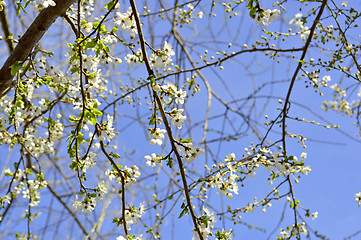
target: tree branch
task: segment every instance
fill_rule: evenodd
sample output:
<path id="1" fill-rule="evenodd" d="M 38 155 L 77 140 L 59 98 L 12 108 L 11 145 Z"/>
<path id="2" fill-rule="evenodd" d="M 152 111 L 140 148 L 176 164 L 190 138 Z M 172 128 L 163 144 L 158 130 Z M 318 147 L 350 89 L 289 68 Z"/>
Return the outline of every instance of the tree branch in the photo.
<path id="1" fill-rule="evenodd" d="M 1 26 L 4 33 L 5 40 L 7 44 L 8 49 L 10 53 L 14 50 L 12 39 L 8 38 L 13 34 L 10 33 L 9 26 L 7 19 L 6 13 L 5 10 L 6 10 L 4 6 L 4 8 L 1 12 L 0 10 L 0 16 Z"/>
<path id="2" fill-rule="evenodd" d="M 24 62 L 29 55 L 36 44 L 38 43 L 45 33 L 58 17 L 64 14 L 65 12 L 71 5 L 75 0 L 55 0 L 56 6 L 52 7 L 48 7 L 41 11 L 30 26 L 25 33 L 20 39 L 18 43 L 0 70 L 0 97 L 4 96 L 11 88 L 13 76 L 11 75 L 11 71 L 10 67 L 17 62 Z"/>

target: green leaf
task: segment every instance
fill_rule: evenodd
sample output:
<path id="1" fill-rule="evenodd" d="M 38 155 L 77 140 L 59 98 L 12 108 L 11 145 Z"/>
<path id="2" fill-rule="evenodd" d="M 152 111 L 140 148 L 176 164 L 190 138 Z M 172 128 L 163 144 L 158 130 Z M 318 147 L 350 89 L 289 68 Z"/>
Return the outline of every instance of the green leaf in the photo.
<path id="1" fill-rule="evenodd" d="M 156 85 L 155 84 L 155 76 L 153 75 L 151 75 L 146 79 L 149 80 L 152 86 Z"/>
<path id="2" fill-rule="evenodd" d="M 86 44 L 86 48 L 94 48 L 96 45 L 97 44 L 97 40 L 96 39 L 92 39 L 92 40 L 87 42 Z"/>
<path id="3" fill-rule="evenodd" d="M 93 114 L 97 116 L 101 116 L 104 114 L 102 112 L 94 108 L 93 107 L 92 112 Z"/>
<path id="4" fill-rule="evenodd" d="M 324 45 L 325 43 L 325 36 L 323 34 L 321 37 L 321 41 Z"/>
<path id="5" fill-rule="evenodd" d="M 172 168 L 173 166 L 173 158 L 169 157 L 166 164 L 169 168 Z"/>
<path id="6" fill-rule="evenodd" d="M 250 11 L 249 13 L 250 17 L 254 19 L 255 18 L 256 8 L 253 7 Z"/>
<path id="7" fill-rule="evenodd" d="M 115 158 L 118 159 L 121 157 L 119 155 L 112 152 L 111 151 L 110 155 Z"/>
<path id="8" fill-rule="evenodd" d="M 74 170 L 78 165 L 76 161 L 72 161 L 72 162 L 69 166 L 70 169 Z"/>
<path id="9" fill-rule="evenodd" d="M 109 11 L 114 7 L 115 3 L 115 1 L 113 0 L 109 2 L 105 5 L 105 8 L 109 10 Z"/>
<path id="10" fill-rule="evenodd" d="M 70 115 L 69 118 L 70 121 L 76 123 L 77 123 L 78 119 L 77 119 L 74 117 Z"/>
<path id="11" fill-rule="evenodd" d="M 100 29 L 100 33 L 105 35 L 106 34 L 109 32 L 107 31 L 104 25 L 101 25 Z"/>
<path id="12" fill-rule="evenodd" d="M 96 125 L 97 121 L 97 117 L 93 116 L 90 117 L 90 121 L 91 121 L 93 125 Z"/>
<path id="13" fill-rule="evenodd" d="M 11 75 L 14 76 L 15 76 L 15 75 L 19 70 L 21 68 L 21 64 L 17 61 L 10 67 L 11 69 Z"/>
<path id="14" fill-rule="evenodd" d="M 93 28 L 97 28 L 98 27 L 100 23 L 99 22 L 95 22 L 92 24 Z"/>
<path id="15" fill-rule="evenodd" d="M 183 209 L 178 218 L 180 218 L 185 214 L 186 215 L 190 214 L 189 213 L 187 206 L 183 203 L 182 202 L 181 209 Z"/>
<path id="16" fill-rule="evenodd" d="M 115 26 L 114 26 L 111 31 L 113 33 L 117 31 L 119 29 Z"/>
<path id="17" fill-rule="evenodd" d="M 182 143 L 191 143 L 191 139 L 190 138 L 188 139 L 184 139 L 182 138 L 180 139 Z"/>
<path id="18" fill-rule="evenodd" d="M 71 68 L 71 73 L 74 74 L 74 73 L 79 71 L 79 68 L 74 66 L 74 67 Z"/>
<path id="19" fill-rule="evenodd" d="M 149 122 L 149 125 L 155 125 L 156 121 L 155 118 L 151 118 Z"/>

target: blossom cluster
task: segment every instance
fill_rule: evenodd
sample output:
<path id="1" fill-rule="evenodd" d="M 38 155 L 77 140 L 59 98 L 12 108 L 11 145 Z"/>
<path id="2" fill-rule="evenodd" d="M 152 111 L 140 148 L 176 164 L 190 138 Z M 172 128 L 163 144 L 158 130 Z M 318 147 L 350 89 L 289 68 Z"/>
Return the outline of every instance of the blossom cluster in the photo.
<path id="1" fill-rule="evenodd" d="M 46 118 L 42 116 L 44 111 L 47 111 L 50 104 L 50 99 L 42 99 L 37 103 L 40 105 L 30 104 L 25 107 L 25 101 L 30 101 L 30 99 L 17 99 L 17 106 L 13 106 L 13 100 L 5 98 L 0 103 L 0 109 L 9 115 L 8 120 L 4 117 L 0 117 L 0 126 L 4 127 L 8 123 L 13 123 L 16 131 L 20 132 L 22 127 L 26 127 L 23 132 L 22 140 L 26 149 L 36 157 L 43 153 L 54 153 L 54 141 L 62 138 L 64 126 L 59 120 L 55 120 L 50 117 Z M 0 141 L 8 143 L 12 141 L 11 138 L 18 137 L 19 135 L 10 132 L 9 129 L 5 130 L 0 133 Z M 44 133 L 45 137 L 42 137 L 43 132 L 38 129 L 47 123 L 49 130 Z M 32 122 L 32 125 L 26 125 L 25 122 Z"/>
<path id="2" fill-rule="evenodd" d="M 122 185 L 122 177 L 119 175 L 121 174 L 124 178 L 124 184 L 126 188 L 128 188 L 134 184 L 137 180 L 137 178 L 141 175 L 139 171 L 139 168 L 135 165 L 131 167 L 124 166 L 123 169 L 120 169 L 121 173 L 120 174 L 116 168 L 112 170 L 108 169 L 105 173 L 109 178 L 111 180 L 116 179 L 117 183 L 120 185 Z"/>
<path id="3" fill-rule="evenodd" d="M 104 141 L 106 138 L 109 142 L 116 136 L 114 126 L 113 128 L 113 123 L 114 117 L 109 115 L 107 115 L 107 121 L 102 124 L 100 128 L 101 128 L 101 132 L 99 136 L 98 137 L 99 141 Z"/>
<path id="4" fill-rule="evenodd" d="M 189 164 L 200 155 L 204 155 L 205 152 L 203 148 L 199 147 L 198 148 L 194 148 L 192 143 L 190 141 L 184 140 L 183 140 L 181 144 L 179 146 L 179 150 L 183 153 L 183 157 L 185 161 Z"/>
<path id="5" fill-rule="evenodd" d="M 76 195 L 74 200 L 72 206 L 75 210 L 80 209 L 82 214 L 90 214 L 95 208 L 98 202 L 106 196 L 104 195 L 108 193 L 108 187 L 105 183 L 104 181 L 100 182 L 99 182 L 97 187 L 94 191 L 95 194 L 83 194 L 84 198 L 80 201 L 78 200 L 78 196 Z"/>
<path id="6" fill-rule="evenodd" d="M 145 211 L 144 203 L 142 203 L 138 206 L 140 207 L 129 206 L 131 207 L 126 208 L 125 212 L 125 216 L 124 217 L 127 224 L 127 229 L 130 230 L 131 230 L 131 224 L 136 224 L 140 218 L 141 218 Z M 123 220 L 122 218 L 120 222 L 124 221 Z"/>
<path id="7" fill-rule="evenodd" d="M 257 20 L 256 24 L 259 25 L 261 23 L 265 26 L 269 25 L 271 23 L 277 18 L 280 16 L 280 10 L 276 9 L 271 10 L 269 9 L 264 11 L 263 11 L 259 18 Z"/>
<path id="8" fill-rule="evenodd" d="M 129 31 L 133 34 L 138 34 L 138 31 L 136 26 L 134 14 L 130 6 L 127 11 L 128 12 L 123 13 L 119 12 L 116 12 L 116 17 L 115 24 L 118 26 L 120 26 L 122 31 Z"/>
<path id="9" fill-rule="evenodd" d="M 203 207 L 203 210 L 204 214 L 200 217 L 198 217 L 198 227 L 200 232 L 201 232 L 203 239 L 207 239 L 211 236 L 213 236 L 212 232 L 211 231 L 214 227 L 214 222 L 215 224 L 216 220 L 214 216 L 214 213 L 207 208 Z M 192 231 L 194 235 L 195 238 L 200 239 L 200 238 L 195 228 Z"/>
<path id="10" fill-rule="evenodd" d="M 236 173 L 237 169 L 233 166 L 233 162 L 235 159 L 235 155 L 234 153 L 230 153 L 225 157 L 225 161 L 227 170 L 223 171 L 218 171 L 215 176 L 212 177 L 206 180 L 211 188 L 217 188 L 217 194 L 222 194 L 220 195 L 226 196 L 231 199 L 233 196 L 232 191 L 234 194 L 238 194 L 238 190 L 239 190 L 237 182 L 236 182 L 239 177 Z"/>
<path id="11" fill-rule="evenodd" d="M 327 111 L 330 109 L 336 112 L 340 112 L 349 116 L 353 116 L 354 112 L 353 107 L 357 107 L 358 106 L 360 101 L 353 101 L 350 103 L 346 98 L 346 90 L 341 88 L 339 84 L 334 84 L 329 87 L 334 91 L 334 96 L 333 96 L 335 100 L 331 100 L 327 101 L 325 99 L 322 103 L 322 106 L 321 106 L 323 110 Z"/>
<path id="12" fill-rule="evenodd" d="M 13 176 L 12 184 L 16 184 L 10 193 L 6 195 L 1 198 L 1 206 L 0 208 L 4 207 L 4 203 L 10 203 L 10 200 L 15 198 L 21 194 L 24 199 L 29 199 L 29 207 L 37 207 L 40 202 L 40 190 L 46 188 L 48 184 L 44 178 L 42 173 L 36 174 L 36 179 L 29 179 L 30 170 L 27 171 L 19 169 L 13 173 L 10 169 L 6 169 L 3 173 L 7 176 Z"/>
<path id="13" fill-rule="evenodd" d="M 187 92 L 180 89 L 178 90 L 176 86 L 175 85 L 171 83 L 168 83 L 164 85 L 156 84 L 153 86 L 153 90 L 156 91 L 160 91 L 162 94 L 163 95 L 173 99 L 175 98 L 175 103 L 180 104 L 184 104 L 185 97 L 187 96 Z"/>
<path id="14" fill-rule="evenodd" d="M 304 26 L 304 21 L 302 21 L 302 13 L 297 13 L 294 18 L 289 21 L 289 24 L 296 24 L 296 25 L 299 29 L 301 34 L 300 37 L 302 40 L 306 40 L 308 36 L 310 33 L 310 29 L 306 26 Z"/>
<path id="15" fill-rule="evenodd" d="M 171 57 L 175 54 L 170 43 L 165 42 L 163 46 L 163 50 L 159 50 L 155 52 L 150 55 L 150 64 L 152 68 L 159 69 L 165 68 L 170 64 L 172 60 Z"/>
<path id="16" fill-rule="evenodd" d="M 296 236 L 300 233 L 305 234 L 303 235 L 308 235 L 308 231 L 306 227 L 306 223 L 304 222 L 300 223 L 298 223 L 297 228 L 293 223 L 292 227 L 288 227 L 285 229 L 280 229 L 280 232 L 281 236 L 277 236 L 277 239 L 282 240 L 290 239 L 292 237 Z"/>
<path id="17" fill-rule="evenodd" d="M 150 142 L 153 145 L 158 144 L 159 146 L 162 145 L 164 137 L 164 135 L 166 132 L 166 130 L 158 128 L 153 129 L 149 128 L 150 134 L 152 138 Z"/>
<path id="18" fill-rule="evenodd" d="M 171 120 L 172 124 L 178 128 L 179 129 L 181 129 L 185 120 L 186 120 L 186 116 L 182 115 L 184 111 L 184 109 L 178 109 L 174 108 L 169 114 L 172 118 Z"/>
<path id="19" fill-rule="evenodd" d="M 170 83 L 168 83 L 165 85 L 154 84 L 153 89 L 155 91 L 160 91 L 162 95 L 162 99 L 165 101 L 163 96 L 167 96 L 172 99 L 175 98 L 175 102 L 178 104 L 182 104 L 184 103 L 184 99 L 186 96 L 186 92 L 182 90 L 177 90 L 177 87 Z M 184 109 L 180 108 L 179 109 L 175 108 L 174 108 L 167 114 L 171 117 L 171 121 L 173 125 L 174 125 L 179 129 L 181 129 L 185 120 L 186 120 L 186 116 L 183 115 Z M 164 137 L 165 137 L 166 130 L 158 128 L 148 128 L 149 132 L 152 138 L 150 142 L 153 145 L 157 144 L 160 146 L 162 145 Z M 153 125 L 156 121 L 155 119 Z M 155 118 L 155 116 L 151 117 Z"/>
<path id="20" fill-rule="evenodd" d="M 190 24 L 194 18 L 195 19 L 197 18 L 193 15 L 194 13 L 194 5 L 190 3 L 189 2 L 186 6 L 186 8 L 179 8 L 178 18 L 176 22 L 178 24 Z M 202 19 L 204 14 L 203 11 L 200 11 L 196 14 L 198 18 Z"/>

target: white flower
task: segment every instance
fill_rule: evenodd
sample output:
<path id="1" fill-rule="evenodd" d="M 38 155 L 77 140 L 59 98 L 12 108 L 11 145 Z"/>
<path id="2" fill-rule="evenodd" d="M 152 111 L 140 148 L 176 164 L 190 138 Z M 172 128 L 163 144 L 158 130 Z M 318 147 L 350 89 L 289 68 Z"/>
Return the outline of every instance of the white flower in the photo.
<path id="1" fill-rule="evenodd" d="M 356 194 L 355 195 L 355 200 L 358 204 L 358 207 L 360 207 L 361 203 L 361 192 L 360 192 Z"/>
<path id="2" fill-rule="evenodd" d="M 141 49 L 138 49 L 136 53 L 134 54 L 126 54 L 128 55 L 124 57 L 124 58 L 129 66 L 132 67 L 136 64 L 140 64 L 140 61 L 143 59 Z"/>
<path id="3" fill-rule="evenodd" d="M 201 19 L 203 16 L 203 11 L 201 11 L 197 13 L 197 16 Z"/>
<path id="4" fill-rule="evenodd" d="M 44 0 L 42 4 L 44 8 L 46 8 L 50 6 L 54 7 L 56 4 L 53 0 Z"/>
<path id="5" fill-rule="evenodd" d="M 164 51 L 170 56 L 176 55 L 175 54 L 175 53 L 173 49 L 172 50 L 172 45 L 168 43 L 167 44 L 166 40 L 163 46 L 163 51 Z"/>
<path id="6" fill-rule="evenodd" d="M 312 218 L 313 220 L 317 218 L 318 216 L 318 212 L 314 212 L 313 214 L 312 212 Z"/>
<path id="7" fill-rule="evenodd" d="M 343 1 L 342 4 L 343 7 L 347 7 L 348 6 L 348 2 L 347 1 Z"/>
<path id="8" fill-rule="evenodd" d="M 280 14 L 280 10 L 276 9 L 272 10 L 269 9 L 263 12 L 264 15 L 260 20 L 258 20 L 256 24 L 258 25 L 262 22 L 263 25 L 268 25 L 276 19 Z"/>
<path id="9" fill-rule="evenodd" d="M 307 153 L 303 152 L 301 154 L 301 158 L 305 159 L 306 157 L 307 159 Z"/>
<path id="10" fill-rule="evenodd" d="M 191 10 L 195 9 L 194 8 L 194 6 L 190 3 L 186 5 L 188 6 L 187 7 Z"/>
<path id="11" fill-rule="evenodd" d="M 127 12 L 126 13 L 122 13 L 118 12 L 116 14 L 117 20 L 115 20 L 115 24 L 120 26 L 122 31 L 127 31 L 131 30 L 131 31 L 133 34 L 137 34 L 138 32 L 136 26 L 135 20 L 131 7 L 129 7 Z"/>
<path id="12" fill-rule="evenodd" d="M 300 228 L 300 232 L 301 232 L 305 235 L 309 234 L 308 233 L 308 231 L 305 226 L 305 223 L 303 222 L 300 227 L 299 230 Z"/>
<path id="13" fill-rule="evenodd" d="M 10 204 L 10 202 L 11 198 L 10 198 L 9 194 L 5 195 L 4 197 L 0 197 L 0 206 L 2 206 L 3 207 L 5 203 Z"/>
<path id="14" fill-rule="evenodd" d="M 163 68 L 167 67 L 170 63 L 172 61 L 171 56 L 175 55 L 175 54 L 170 43 L 165 42 L 163 46 L 163 50 L 162 51 L 158 51 L 155 53 L 151 54 L 150 59 L 150 64 L 152 68 Z"/>
<path id="15" fill-rule="evenodd" d="M 230 162 L 234 160 L 235 160 L 235 154 L 233 153 L 228 154 L 225 158 L 225 160 Z"/>
<path id="16" fill-rule="evenodd" d="M 93 23 L 89 22 L 83 26 L 85 31 L 88 33 L 90 33 L 92 29 L 92 24 Z"/>
<path id="17" fill-rule="evenodd" d="M 166 130 L 158 128 L 157 127 L 154 131 L 154 129 L 150 129 L 151 135 L 151 137 L 153 137 L 153 139 L 151 139 L 150 143 L 153 145 L 158 144 L 159 146 L 162 145 L 163 141 L 161 140 L 164 139 L 164 133 L 166 133 Z"/>
<path id="18" fill-rule="evenodd" d="M 161 88 L 168 94 L 172 94 L 176 92 L 177 90 L 177 88 L 171 83 L 167 83 L 167 85 L 163 85 Z"/>
<path id="19" fill-rule="evenodd" d="M 78 197 L 76 194 L 75 199 L 74 201 L 73 199 L 72 208 L 76 210 L 77 210 L 77 208 L 81 206 L 81 202 L 79 200 L 78 202 Z"/>
<path id="20" fill-rule="evenodd" d="M 108 192 L 108 186 L 104 184 L 106 183 L 103 181 L 99 183 L 98 182 L 98 187 L 101 192 L 106 193 Z"/>
<path id="21" fill-rule="evenodd" d="M 176 99 L 175 102 L 180 104 L 184 104 L 184 98 L 185 98 L 187 93 L 185 92 L 187 91 L 180 90 L 176 92 L 175 95 Z"/>
<path id="22" fill-rule="evenodd" d="M 133 206 L 129 207 L 125 210 L 125 220 L 127 223 L 127 229 L 129 230 L 131 229 L 130 224 L 136 224 L 141 217 L 144 213 L 145 211 L 144 207 L 144 203 L 141 203 L 138 208 Z"/>
<path id="23" fill-rule="evenodd" d="M 157 164 L 155 163 L 160 162 L 159 156 L 158 158 L 155 153 L 152 153 L 151 156 L 147 155 L 144 157 L 147 161 L 146 164 L 147 166 L 151 166 L 152 168 L 156 168 L 157 166 Z"/>
<path id="24" fill-rule="evenodd" d="M 97 155 L 95 152 L 89 152 L 87 156 L 84 160 L 81 160 L 81 162 L 83 165 L 82 171 L 85 173 L 90 167 L 94 167 L 96 164 L 95 162 Z M 75 159 L 74 161 L 76 161 Z"/>
<path id="25" fill-rule="evenodd" d="M 283 229 L 281 229 L 280 231 L 280 235 L 281 233 L 284 240 L 285 239 L 289 238 L 289 233 Z"/>
<path id="26" fill-rule="evenodd" d="M 182 115 L 182 114 L 184 110 L 185 109 L 173 109 L 171 113 L 171 115 L 173 118 L 171 120 L 173 125 L 174 125 L 179 129 L 181 129 L 183 125 L 184 120 L 185 121 L 187 117 Z"/>
<path id="27" fill-rule="evenodd" d="M 327 75 L 323 77 L 323 80 L 327 82 L 331 80 L 331 77 L 328 75 Z"/>
<path id="28" fill-rule="evenodd" d="M 198 218 L 202 220 L 199 225 L 199 230 L 201 233 L 203 237 L 203 239 L 208 239 L 212 234 L 211 229 L 215 228 L 214 227 L 214 222 L 216 222 L 216 220 L 214 216 L 213 217 L 214 213 L 212 212 L 207 208 L 203 207 L 204 215 Z M 194 235 L 198 240 L 199 238 L 199 237 L 198 233 L 194 228 L 192 231 Z"/>
<path id="29" fill-rule="evenodd" d="M 132 238 L 130 239 L 135 240 L 142 240 L 142 235 L 143 237 L 142 233 L 139 237 L 135 237 L 134 235 L 129 235 L 127 236 L 132 236 Z M 122 236 L 120 236 L 115 239 L 117 240 L 126 240 L 131 238 L 126 238 Z"/>
<path id="30" fill-rule="evenodd" d="M 192 143 L 182 143 L 181 147 L 180 145 L 179 148 L 182 153 L 183 151 L 183 156 L 185 160 L 188 164 L 191 164 L 192 160 L 196 159 L 198 156 L 199 155 L 204 155 L 205 152 L 203 148 L 192 148 Z"/>

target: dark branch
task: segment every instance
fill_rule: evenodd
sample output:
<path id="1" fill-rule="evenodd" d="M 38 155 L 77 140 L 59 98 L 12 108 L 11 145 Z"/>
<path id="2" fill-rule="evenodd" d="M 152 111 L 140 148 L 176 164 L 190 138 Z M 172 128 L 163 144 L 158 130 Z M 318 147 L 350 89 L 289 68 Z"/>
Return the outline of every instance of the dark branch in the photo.
<path id="1" fill-rule="evenodd" d="M 10 90 L 13 77 L 11 74 L 11 69 L 9 68 L 17 62 L 21 63 L 26 60 L 29 55 L 36 44 L 38 43 L 45 33 L 58 17 L 64 14 L 65 12 L 71 5 L 75 0 L 55 0 L 57 6 L 46 8 L 40 12 L 33 22 L 22 37 L 20 39 L 18 43 L 0 70 L 0 98 L 4 95 Z"/>

